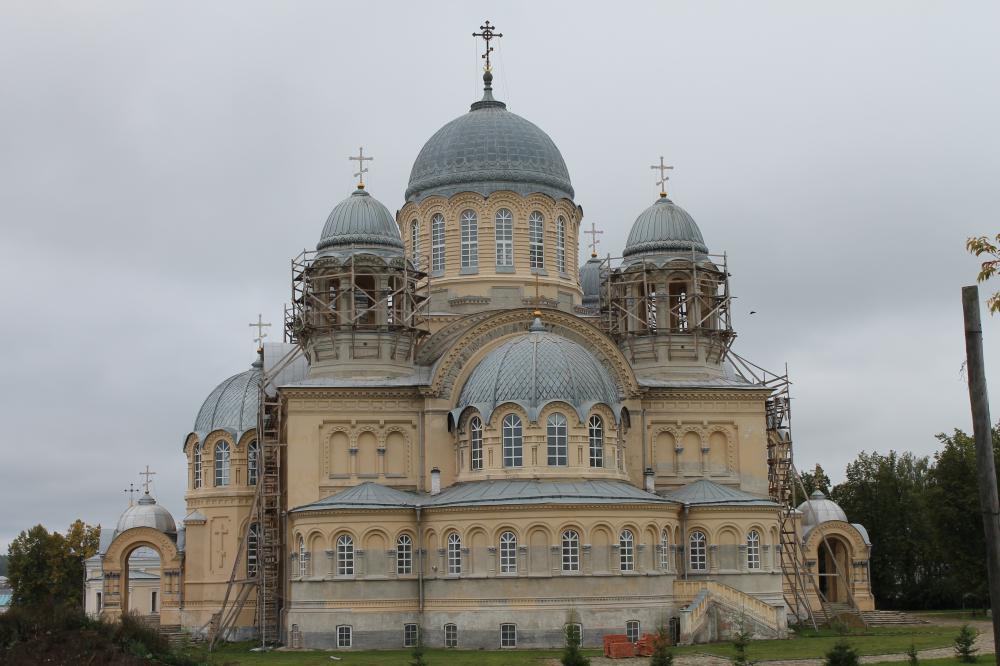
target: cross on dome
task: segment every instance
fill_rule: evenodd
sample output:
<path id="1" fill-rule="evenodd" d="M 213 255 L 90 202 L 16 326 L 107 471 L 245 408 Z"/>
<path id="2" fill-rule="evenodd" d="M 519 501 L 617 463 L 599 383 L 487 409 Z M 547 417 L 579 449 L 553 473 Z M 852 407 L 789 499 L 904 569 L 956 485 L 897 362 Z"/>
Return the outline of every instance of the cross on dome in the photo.
<path id="1" fill-rule="evenodd" d="M 271 323 L 266 323 L 262 321 L 262 314 L 258 313 L 258 322 L 249 324 L 249 326 L 257 328 L 257 335 L 254 339 L 258 347 L 258 351 L 263 350 L 263 342 L 267 335 L 263 330 L 263 329 L 272 325 Z"/>
<path id="2" fill-rule="evenodd" d="M 601 230 L 598 230 L 595 223 L 592 223 L 590 229 L 584 231 L 584 234 L 588 234 L 592 236 L 592 241 L 588 244 L 591 248 L 591 257 L 597 257 L 597 246 L 600 242 L 597 236 L 605 232 Z"/>
<path id="3" fill-rule="evenodd" d="M 145 480 L 143 481 L 144 491 L 144 495 L 149 495 L 149 486 L 151 482 L 151 478 L 149 478 L 157 473 L 151 471 L 147 464 L 144 472 L 140 472 L 139 476 L 145 476 Z"/>
<path id="4" fill-rule="evenodd" d="M 651 165 L 651 169 L 660 171 L 660 179 L 655 183 L 661 187 L 661 197 L 667 197 L 667 183 L 670 177 L 666 175 L 666 171 L 673 170 L 674 166 L 665 165 L 663 156 L 659 157 L 660 162 L 659 165 Z"/>
<path id="5" fill-rule="evenodd" d="M 128 504 L 130 507 L 133 506 L 134 500 L 134 494 L 137 492 L 134 486 L 131 482 L 129 488 L 122 490 L 128 497 Z"/>
<path id="6" fill-rule="evenodd" d="M 491 25 L 487 19 L 484 24 L 480 26 L 481 33 L 472 33 L 472 37 L 482 37 L 486 44 L 485 53 L 481 56 L 485 61 L 485 71 L 490 73 L 491 69 L 490 53 L 495 50 L 490 45 L 490 41 L 495 38 L 500 38 L 504 34 L 494 32 L 496 26 Z"/>
<path id="7" fill-rule="evenodd" d="M 364 189 L 365 185 L 363 180 L 364 174 L 368 172 L 368 169 L 363 165 L 367 161 L 373 161 L 374 157 L 365 157 L 363 150 L 363 146 L 359 147 L 359 152 L 358 156 L 349 156 L 349 160 L 359 162 L 359 171 L 353 174 L 354 176 L 359 178 L 358 189 Z"/>

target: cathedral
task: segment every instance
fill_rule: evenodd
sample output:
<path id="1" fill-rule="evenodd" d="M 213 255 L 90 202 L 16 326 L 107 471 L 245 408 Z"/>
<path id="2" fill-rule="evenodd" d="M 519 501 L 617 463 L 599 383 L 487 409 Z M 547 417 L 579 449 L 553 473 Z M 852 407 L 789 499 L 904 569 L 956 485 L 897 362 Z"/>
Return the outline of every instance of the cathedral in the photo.
<path id="1" fill-rule="evenodd" d="M 586 646 L 599 646 L 605 634 L 626 634 L 632 641 L 663 626 L 681 643 L 716 639 L 742 625 L 761 637 L 785 636 L 799 598 L 788 590 L 797 577 L 813 581 L 801 603 L 842 602 L 870 609 L 867 534 L 831 501 L 816 495 L 796 510 L 774 491 L 783 434 L 773 418 L 773 387 L 734 361 L 729 272 L 724 255 L 714 252 L 692 215 L 667 196 L 667 168 L 660 160 L 660 197 L 620 212 L 634 222 L 620 256 L 579 258 L 583 212 L 561 153 L 549 135 L 493 96 L 489 41 L 499 36 L 487 22 L 483 97 L 432 135 L 415 158 L 405 193 L 370 193 L 363 180 L 369 158 L 359 151 L 357 188 L 332 208 L 311 250 L 295 258 L 282 343 L 263 343 L 248 369 L 220 382 L 205 398 L 178 447 L 187 467 L 186 512 L 177 522 L 147 491 L 103 541 L 94 563 L 98 611 L 111 618 L 132 607 L 129 556 L 138 549 L 159 554 L 159 564 L 142 570 L 160 581 L 154 609 L 161 623 L 195 633 L 310 648 L 365 649 L 415 646 L 499 649 L 561 646 L 569 625 Z M 374 194 L 399 206 L 395 216 Z M 791 576 L 792 549 L 800 553 Z"/>

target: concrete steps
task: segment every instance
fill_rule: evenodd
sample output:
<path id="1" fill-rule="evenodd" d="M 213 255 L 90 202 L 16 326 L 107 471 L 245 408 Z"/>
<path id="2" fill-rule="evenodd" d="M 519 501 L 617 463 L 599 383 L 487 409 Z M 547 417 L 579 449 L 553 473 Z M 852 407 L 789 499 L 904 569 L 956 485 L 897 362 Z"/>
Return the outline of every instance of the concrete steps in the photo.
<path id="1" fill-rule="evenodd" d="M 882 610 L 877 610 L 873 611 L 862 611 L 862 616 L 869 626 L 889 626 L 904 625 L 927 624 L 927 621 L 900 611 Z"/>

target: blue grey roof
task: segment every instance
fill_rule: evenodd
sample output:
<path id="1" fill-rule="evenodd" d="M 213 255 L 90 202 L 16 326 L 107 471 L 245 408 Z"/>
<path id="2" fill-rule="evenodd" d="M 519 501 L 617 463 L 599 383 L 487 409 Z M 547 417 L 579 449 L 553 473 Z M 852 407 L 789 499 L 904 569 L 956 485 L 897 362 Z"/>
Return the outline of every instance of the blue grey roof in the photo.
<path id="1" fill-rule="evenodd" d="M 580 285 L 583 292 L 583 297 L 582 304 L 586 307 L 598 307 L 600 299 L 601 275 L 601 266 L 602 260 L 598 257 L 591 257 L 579 270 Z"/>
<path id="2" fill-rule="evenodd" d="M 336 205 L 328 217 L 319 242 L 316 247 L 320 251 L 342 248 L 387 248 L 398 249 L 401 257 L 403 245 L 398 228 L 393 217 L 385 206 L 363 189 L 359 188 L 347 198 Z"/>
<path id="3" fill-rule="evenodd" d="M 574 192 L 566 165 L 560 152 L 548 135 L 531 122 L 507 110 L 506 105 L 493 99 L 488 80 L 484 99 L 474 104 L 469 112 L 443 126 L 425 144 L 414 162 L 405 196 L 407 202 L 433 195 L 450 196 L 458 192 L 471 191 L 487 196 L 496 191 L 511 190 L 523 195 L 539 192 L 556 199 L 573 198 Z"/>
<path id="4" fill-rule="evenodd" d="M 637 217 L 632 227 L 622 256 L 626 258 L 635 255 L 652 255 L 670 252 L 696 252 L 707 253 L 708 249 L 699 228 L 691 216 L 682 208 L 664 196 L 655 202 Z"/>
<path id="5" fill-rule="evenodd" d="M 512 402 L 524 408 L 530 420 L 534 421 L 543 407 L 551 401 L 563 401 L 572 405 L 582 421 L 594 404 L 601 403 L 608 405 L 618 415 L 619 398 L 616 386 L 609 372 L 592 353 L 579 344 L 561 336 L 546 332 L 540 321 L 536 319 L 529 332 L 504 343 L 485 356 L 473 371 L 463 388 L 453 416 L 457 418 L 468 406 L 477 409 L 485 420 L 489 421 L 494 410 L 503 403 Z"/>
<path id="6" fill-rule="evenodd" d="M 226 430 L 238 438 L 245 432 L 256 427 L 257 421 L 259 381 L 261 374 L 261 364 L 258 359 L 247 371 L 234 375 L 218 385 L 208 396 L 199 411 L 192 430 L 196 433 L 203 434 L 219 429 Z"/>
<path id="7" fill-rule="evenodd" d="M 521 480 L 495 480 L 460 483 L 450 486 L 437 495 L 402 491 L 372 482 L 368 482 L 349 488 L 317 502 L 298 508 L 293 511 L 311 511 L 335 509 L 393 509 L 421 507 L 425 508 L 463 506 L 541 504 L 614 504 L 627 503 L 672 504 L 671 500 L 645 491 L 625 482 L 606 480 L 549 481 L 525 479 Z"/>
<path id="8" fill-rule="evenodd" d="M 681 503 L 695 506 L 704 505 L 741 505 L 764 506 L 779 506 L 770 499 L 750 494 L 738 489 L 727 487 L 706 479 L 700 479 L 692 483 L 670 492 L 664 494 L 665 498 Z"/>
<path id="9" fill-rule="evenodd" d="M 810 499 L 800 504 L 797 508 L 803 514 L 802 525 L 811 525 L 831 521 L 839 521 L 848 522 L 846 514 L 837 503 L 827 498 L 823 492 L 817 489 L 810 495 Z"/>

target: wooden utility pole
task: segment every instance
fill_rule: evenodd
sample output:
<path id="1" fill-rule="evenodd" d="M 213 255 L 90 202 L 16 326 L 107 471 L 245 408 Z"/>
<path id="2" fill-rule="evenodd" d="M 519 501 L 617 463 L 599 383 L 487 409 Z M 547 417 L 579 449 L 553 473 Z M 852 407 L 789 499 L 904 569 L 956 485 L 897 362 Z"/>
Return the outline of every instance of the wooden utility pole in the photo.
<path id="1" fill-rule="evenodd" d="M 980 503 L 986 539 L 988 576 L 995 645 L 1000 646 L 1000 507 L 997 484 L 983 350 L 978 286 L 966 286 L 962 290 L 967 360 L 967 371 L 975 442 Z"/>

